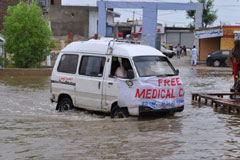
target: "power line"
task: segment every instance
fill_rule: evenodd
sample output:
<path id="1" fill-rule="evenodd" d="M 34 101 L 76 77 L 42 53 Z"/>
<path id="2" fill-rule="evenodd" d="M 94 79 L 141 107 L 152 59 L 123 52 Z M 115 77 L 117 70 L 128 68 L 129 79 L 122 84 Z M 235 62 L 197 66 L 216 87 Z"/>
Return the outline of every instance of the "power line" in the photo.
<path id="1" fill-rule="evenodd" d="M 240 7 L 240 5 L 213 5 L 216 7 L 222 7 L 227 8 L 236 7 Z"/>
<path id="2" fill-rule="evenodd" d="M 187 24 L 187 22 L 185 21 L 177 21 L 173 20 L 175 21 L 164 20 L 158 17 L 161 16 L 162 16 L 174 14 L 180 12 L 180 10 L 176 10 L 178 11 L 172 11 L 168 13 L 159 13 L 158 11 L 157 17 L 157 21 L 163 22 L 166 23 L 182 24 Z M 119 4 L 119 10 L 124 10 L 122 11 L 128 12 L 133 14 L 134 13 L 136 15 L 143 16 L 142 10 L 141 8 L 137 9 L 125 9 L 121 8 L 121 7 Z M 165 2 L 167 1 L 151 0 L 151 2 Z M 148 18 L 152 18 L 154 17 L 148 16 L 145 17 Z M 148 1 L 144 1 L 146 2 L 150 2 L 150 0 Z M 132 3 L 128 1 L 127 3 Z M 118 6 L 116 7 L 114 8 L 118 8 Z M 139 14 L 139 10 L 141 10 L 140 12 Z M 183 12 L 182 10 L 181 12 Z"/>
<path id="3" fill-rule="evenodd" d="M 188 22 L 184 21 L 177 21 L 173 20 L 175 21 L 164 20 L 158 17 L 162 15 L 167 15 L 172 14 L 177 12 L 179 11 L 175 11 L 173 12 L 172 12 L 164 14 L 158 14 L 158 16 L 157 21 L 167 23 L 183 24 L 185 24 Z M 134 12 L 126 9 L 120 9 L 126 12 L 132 13 Z M 134 14 L 142 16 L 142 13 L 137 13 L 136 10 Z M 154 18 L 149 16 L 148 16 L 145 18 Z"/>

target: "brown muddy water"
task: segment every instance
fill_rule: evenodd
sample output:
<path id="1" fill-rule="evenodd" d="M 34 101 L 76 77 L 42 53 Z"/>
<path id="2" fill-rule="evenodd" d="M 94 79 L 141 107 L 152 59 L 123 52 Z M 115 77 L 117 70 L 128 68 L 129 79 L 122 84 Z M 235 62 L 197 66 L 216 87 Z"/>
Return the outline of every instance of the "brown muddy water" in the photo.
<path id="1" fill-rule="evenodd" d="M 172 115 L 151 119 L 137 118 L 133 117 L 125 119 L 113 120 L 106 116 L 89 113 L 85 111 L 74 110 L 69 112 L 60 113 L 55 110 L 55 105 L 49 101 L 50 94 L 49 89 L 50 81 L 50 77 L 0 77 L 0 159 L 6 160 L 11 159 L 85 159 L 164 159 L 168 160 L 217 159 L 240 159 L 240 116 L 236 115 L 231 115 L 215 112 L 208 106 L 203 106 L 199 108 L 191 103 L 191 92 L 228 92 L 233 82 L 231 73 L 229 71 L 196 69 L 197 68 L 180 67 L 180 74 L 185 85 L 185 111 Z"/>

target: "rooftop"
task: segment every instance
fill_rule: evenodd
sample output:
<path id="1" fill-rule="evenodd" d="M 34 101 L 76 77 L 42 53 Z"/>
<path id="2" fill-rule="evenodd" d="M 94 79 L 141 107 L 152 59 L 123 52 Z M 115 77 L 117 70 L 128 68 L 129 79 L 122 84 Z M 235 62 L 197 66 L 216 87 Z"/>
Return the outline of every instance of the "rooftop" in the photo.
<path id="1" fill-rule="evenodd" d="M 112 48 L 112 55 L 121 56 L 125 56 L 129 57 L 140 56 L 154 55 L 165 56 L 158 50 L 152 47 L 144 45 L 134 44 L 127 43 L 121 42 L 117 42 L 113 41 L 113 43 L 110 43 Z M 102 55 L 107 55 L 108 47 L 109 42 L 110 42 L 111 38 L 103 38 L 105 39 L 98 40 L 94 40 L 94 39 L 87 41 L 83 41 L 73 42 L 66 46 L 62 51 L 63 52 L 77 52 L 77 53 L 81 52 L 88 53 L 92 53 Z"/>

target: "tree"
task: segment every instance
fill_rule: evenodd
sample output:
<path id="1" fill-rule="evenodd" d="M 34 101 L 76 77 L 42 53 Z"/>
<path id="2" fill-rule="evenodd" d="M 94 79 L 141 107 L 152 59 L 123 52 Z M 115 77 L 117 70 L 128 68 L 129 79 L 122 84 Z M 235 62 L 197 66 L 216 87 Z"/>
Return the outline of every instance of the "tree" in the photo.
<path id="1" fill-rule="evenodd" d="M 216 12 L 218 11 L 216 10 L 214 10 L 213 7 L 214 0 L 198 0 L 199 3 L 203 3 L 204 6 L 202 18 L 203 26 L 205 28 L 210 25 L 214 23 L 214 22 L 217 18 Z M 193 19 L 195 22 L 195 11 L 190 10 L 188 11 L 187 12 L 187 17 Z M 191 27 L 194 27 L 194 25 L 190 24 Z M 192 0 L 190 0 L 190 3 L 192 3 Z"/>
<path id="2" fill-rule="evenodd" d="M 23 68 L 36 67 L 40 67 L 40 64 L 46 57 L 50 52 L 50 48 L 52 43 L 51 38 L 52 33 L 49 27 L 48 20 L 43 18 L 41 9 L 36 2 L 29 4 L 25 2 L 21 1 L 17 5 L 12 7 L 8 7 L 7 14 L 4 18 L 4 24 L 3 34 L 6 41 L 5 46 L 6 52 L 12 55 L 12 59 L 11 59 L 14 63 L 16 67 Z"/>

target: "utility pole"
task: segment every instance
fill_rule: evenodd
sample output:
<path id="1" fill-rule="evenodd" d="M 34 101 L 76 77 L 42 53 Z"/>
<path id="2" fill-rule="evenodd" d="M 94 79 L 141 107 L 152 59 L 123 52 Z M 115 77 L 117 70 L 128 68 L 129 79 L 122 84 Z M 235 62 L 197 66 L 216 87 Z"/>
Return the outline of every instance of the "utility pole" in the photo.
<path id="1" fill-rule="evenodd" d="M 134 23 L 135 9 L 133 12 L 133 21 L 132 19 L 133 23 L 133 31 L 135 34 L 136 30 Z"/>
<path id="2" fill-rule="evenodd" d="M 133 11 L 133 20 L 134 22 L 135 11 Z"/>

